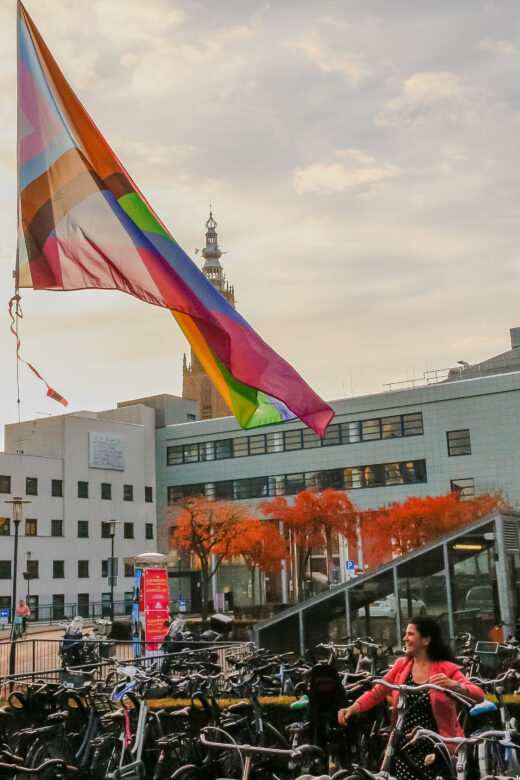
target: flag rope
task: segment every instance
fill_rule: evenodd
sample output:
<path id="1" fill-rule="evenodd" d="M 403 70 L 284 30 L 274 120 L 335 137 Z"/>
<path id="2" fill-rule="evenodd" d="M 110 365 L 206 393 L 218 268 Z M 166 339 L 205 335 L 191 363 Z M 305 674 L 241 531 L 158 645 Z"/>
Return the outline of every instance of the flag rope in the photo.
<path id="1" fill-rule="evenodd" d="M 23 314 L 20 303 L 22 297 L 16 293 L 9 301 L 9 314 L 11 318 L 11 323 L 10 330 L 15 337 L 16 341 L 16 352 L 17 360 L 22 362 L 44 383 L 47 388 L 47 396 L 60 403 L 64 406 L 68 406 L 68 401 L 50 386 L 46 381 L 39 373 L 32 364 L 20 356 L 20 348 L 21 342 L 18 334 L 17 321 L 23 318 Z M 18 386 L 18 405 L 20 404 L 19 391 Z M 14 314 L 13 313 L 13 305 L 15 305 Z"/>

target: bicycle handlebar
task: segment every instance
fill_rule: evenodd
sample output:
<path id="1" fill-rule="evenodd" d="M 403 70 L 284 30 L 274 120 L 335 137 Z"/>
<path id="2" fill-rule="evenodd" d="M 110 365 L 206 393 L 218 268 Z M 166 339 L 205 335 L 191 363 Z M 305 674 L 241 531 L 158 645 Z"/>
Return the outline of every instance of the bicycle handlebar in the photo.
<path id="1" fill-rule="evenodd" d="M 380 684 L 397 691 L 413 692 L 423 690 L 434 690 L 451 696 L 459 701 L 466 706 L 474 706 L 475 703 L 473 699 L 451 690 L 431 683 L 426 683 L 419 685 L 409 686 L 411 685 L 396 685 L 388 682 L 383 679 L 378 679 L 376 678 L 372 680 L 374 684 Z"/>

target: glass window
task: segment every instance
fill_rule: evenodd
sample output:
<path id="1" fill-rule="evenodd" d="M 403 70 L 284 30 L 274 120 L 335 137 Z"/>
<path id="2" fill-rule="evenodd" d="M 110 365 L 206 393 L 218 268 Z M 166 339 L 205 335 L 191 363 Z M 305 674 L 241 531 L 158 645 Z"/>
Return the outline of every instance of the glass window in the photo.
<path id="1" fill-rule="evenodd" d="M 11 607 L 11 597 L 9 596 L 0 596 L 0 609 L 10 609 Z M 32 607 L 31 610 L 32 612 Z"/>
<path id="2" fill-rule="evenodd" d="M 126 501 L 133 501 L 133 485 L 124 485 L 123 488 L 123 500 Z"/>
<path id="3" fill-rule="evenodd" d="M 342 423 L 340 427 L 341 431 L 341 439 L 343 444 L 355 443 L 360 441 L 360 425 L 359 421 L 352 421 L 348 422 Z"/>
<path id="4" fill-rule="evenodd" d="M 283 452 L 283 441 L 284 435 L 282 431 L 271 433 L 266 434 L 267 447 L 267 452 L 271 453 L 274 452 Z"/>
<path id="5" fill-rule="evenodd" d="M 0 475 L 0 493 L 10 493 L 11 491 L 11 477 L 9 476 L 4 475 Z"/>
<path id="6" fill-rule="evenodd" d="M 63 521 L 59 519 L 52 519 L 51 522 L 51 536 L 56 537 L 63 537 Z"/>
<path id="7" fill-rule="evenodd" d="M 250 489 L 250 480 L 246 478 L 244 479 L 238 479 L 234 480 L 234 498 L 237 500 L 242 500 L 251 498 Z"/>
<path id="8" fill-rule="evenodd" d="M 284 494 L 285 483 L 285 479 L 283 475 L 268 476 L 268 492 L 269 496 L 280 496 Z"/>
<path id="9" fill-rule="evenodd" d="M 77 532 L 78 538 L 88 538 L 89 534 L 89 525 L 88 521 L 80 520 L 77 524 Z"/>
<path id="10" fill-rule="evenodd" d="M 316 471 L 311 472 L 306 472 L 304 476 L 305 476 L 305 482 L 306 490 L 317 492 L 321 490 L 320 485 L 320 473 L 322 472 Z"/>
<path id="11" fill-rule="evenodd" d="M 88 482 L 84 481 L 78 481 L 78 498 L 88 498 L 89 493 L 88 490 Z"/>
<path id="12" fill-rule="evenodd" d="M 7 535 L 7 537 L 10 533 L 10 519 L 8 518 L 0 518 L 0 535 Z"/>
<path id="13" fill-rule="evenodd" d="M 152 523 L 145 523 L 145 539 L 150 540 L 154 539 L 154 524 Z"/>
<path id="14" fill-rule="evenodd" d="M 467 455 L 471 454 L 471 448 L 470 433 L 469 429 L 463 429 L 461 430 L 447 431 L 447 438 L 448 456 L 454 456 Z"/>
<path id="15" fill-rule="evenodd" d="M 343 469 L 330 469 L 319 472 L 319 487 L 320 491 L 329 489 L 344 490 L 344 473 Z"/>
<path id="16" fill-rule="evenodd" d="M 53 560 L 53 578 L 64 578 L 64 560 Z"/>
<path id="17" fill-rule="evenodd" d="M 305 489 L 305 481 L 303 472 L 294 474 L 286 475 L 286 494 L 291 495 L 296 494 Z"/>
<path id="18" fill-rule="evenodd" d="M 25 521 L 25 536 L 37 536 L 37 519 L 31 519 L 27 518 Z"/>
<path id="19" fill-rule="evenodd" d="M 104 577 L 108 577 L 108 559 L 104 559 L 102 560 L 101 561 L 101 575 L 104 579 Z"/>
<path id="20" fill-rule="evenodd" d="M 233 499 L 234 493 L 233 484 L 233 480 L 227 480 L 225 481 L 221 481 L 215 482 L 215 497 L 218 499 Z"/>
<path id="21" fill-rule="evenodd" d="M 475 497 L 475 491 L 474 478 L 458 478 L 450 481 L 450 488 L 452 492 L 459 492 L 461 500 L 466 500 L 471 499 Z"/>
<path id="22" fill-rule="evenodd" d="M 127 577 L 133 577 L 134 575 L 134 565 L 130 563 L 124 563 L 124 576 Z"/>
<path id="23" fill-rule="evenodd" d="M 64 594 L 53 594 L 53 620 L 62 620 L 64 617 Z"/>
<path id="24" fill-rule="evenodd" d="M 404 476 L 401 472 L 400 463 L 389 463 L 385 464 L 385 482 L 387 486 L 398 485 L 404 484 Z"/>
<path id="25" fill-rule="evenodd" d="M 111 483 L 101 483 L 101 499 L 107 500 L 111 500 Z"/>
<path id="26" fill-rule="evenodd" d="M 407 414 L 403 415 L 403 436 L 423 435 L 423 421 L 422 412 Z"/>
<path id="27" fill-rule="evenodd" d="M 321 437 L 310 429 L 307 428 L 303 430 L 303 449 L 321 447 Z"/>
<path id="28" fill-rule="evenodd" d="M 231 458 L 233 454 L 233 439 L 225 439 L 223 440 L 219 440 L 215 442 L 215 459 L 224 459 Z"/>
<path id="29" fill-rule="evenodd" d="M 267 477 L 254 477 L 249 480 L 250 482 L 250 494 L 251 498 L 259 498 L 267 496 L 268 487 L 267 482 L 268 482 Z"/>
<path id="30" fill-rule="evenodd" d="M 26 495 L 37 495 L 38 489 L 38 482 L 37 478 L 33 477 L 26 477 Z"/>
<path id="31" fill-rule="evenodd" d="M 340 425 L 329 425 L 327 429 L 326 434 L 322 442 L 322 446 L 332 446 L 339 445 L 340 441 Z"/>
<path id="32" fill-rule="evenodd" d="M 404 478 L 404 482 L 407 484 L 426 482 L 426 472 L 425 461 L 414 461 L 412 462 L 404 462 L 400 464 Z"/>
<path id="33" fill-rule="evenodd" d="M 37 560 L 31 559 L 26 561 L 26 568 L 27 572 L 31 575 L 31 579 L 39 579 L 39 561 Z"/>
<path id="34" fill-rule="evenodd" d="M 197 442 L 192 444 L 188 444 L 183 446 L 183 463 L 189 463 L 198 462 L 199 458 L 199 446 Z"/>
<path id="35" fill-rule="evenodd" d="M 63 497 L 63 481 L 60 479 L 51 479 L 51 495 L 54 497 Z"/>
<path id="36" fill-rule="evenodd" d="M 85 618 L 89 617 L 89 593 L 78 593 L 77 599 L 78 601 L 78 614 Z"/>
<path id="37" fill-rule="evenodd" d="M 385 474 L 384 465 L 380 464 L 376 464 L 378 465 L 366 466 L 364 470 L 364 479 L 366 487 L 370 487 L 383 486 L 385 483 Z"/>
<path id="38" fill-rule="evenodd" d="M 286 451 L 297 450 L 302 449 L 302 430 L 298 429 L 300 430 L 286 431 L 284 437 L 284 446 Z"/>
<path id="39" fill-rule="evenodd" d="M 265 454 L 266 450 L 266 438 L 264 434 L 249 437 L 249 449 L 250 455 L 254 455 Z"/>
<path id="40" fill-rule="evenodd" d="M 78 578 L 89 578 L 89 560 L 78 560 Z"/>
<path id="41" fill-rule="evenodd" d="M 361 432 L 363 441 L 381 439 L 381 419 L 370 419 L 361 421 Z"/>
<path id="42" fill-rule="evenodd" d="M 168 486 L 167 491 L 167 501 L 169 505 L 173 504 L 174 502 L 179 500 L 182 495 L 181 486 L 176 485 L 174 486 Z"/>
<path id="43" fill-rule="evenodd" d="M 244 457 L 248 455 L 248 437 L 239 437 L 233 439 L 233 457 Z"/>
<path id="44" fill-rule="evenodd" d="M 199 461 L 211 461 L 215 459 L 215 442 L 200 442 L 199 445 Z"/>
<path id="45" fill-rule="evenodd" d="M 11 560 L 0 560 L 0 579 L 11 579 Z"/>
<path id="46" fill-rule="evenodd" d="M 401 416 L 393 416 L 391 417 L 386 417 L 382 418 L 381 422 L 382 428 L 382 439 L 399 438 L 403 436 L 402 429 L 402 421 Z"/>
<path id="47" fill-rule="evenodd" d="M 134 523 L 130 522 L 124 522 L 124 538 L 127 539 L 133 539 L 134 537 Z"/>
<path id="48" fill-rule="evenodd" d="M 183 463 L 183 450 L 182 446 L 168 446 L 167 449 L 167 465 L 179 465 Z"/>
<path id="49" fill-rule="evenodd" d="M 360 488 L 364 487 L 363 476 L 363 467 L 349 467 L 344 469 L 344 476 L 345 488 L 346 490 Z"/>
<path id="50" fill-rule="evenodd" d="M 110 529 L 110 523 L 105 521 L 104 520 L 101 524 L 101 538 L 111 538 Z"/>
<path id="51" fill-rule="evenodd" d="M 153 488 L 149 486 L 145 486 L 145 502 L 148 503 L 153 503 Z"/>
<path id="52" fill-rule="evenodd" d="M 193 497 L 205 495 L 205 483 L 197 483 L 195 484 L 190 484 L 181 486 L 181 493 L 182 497 Z"/>
<path id="53" fill-rule="evenodd" d="M 196 415 L 192 413 L 187 413 L 187 420 L 190 421 L 195 421 L 196 419 Z"/>

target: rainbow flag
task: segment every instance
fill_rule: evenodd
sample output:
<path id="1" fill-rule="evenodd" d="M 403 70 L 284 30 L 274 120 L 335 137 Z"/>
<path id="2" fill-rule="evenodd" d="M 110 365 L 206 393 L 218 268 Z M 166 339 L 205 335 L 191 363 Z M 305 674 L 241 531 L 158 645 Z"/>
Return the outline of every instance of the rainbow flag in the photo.
<path id="1" fill-rule="evenodd" d="M 333 412 L 288 363 L 275 353 L 216 289 L 175 241 L 120 163 L 67 82 L 22 3 L 18 4 L 19 168 L 19 211 L 18 286 L 57 291 L 92 288 L 121 290 L 151 304 L 169 308 L 208 373 L 242 427 L 248 428 L 282 422 L 297 417 L 323 437 Z"/>

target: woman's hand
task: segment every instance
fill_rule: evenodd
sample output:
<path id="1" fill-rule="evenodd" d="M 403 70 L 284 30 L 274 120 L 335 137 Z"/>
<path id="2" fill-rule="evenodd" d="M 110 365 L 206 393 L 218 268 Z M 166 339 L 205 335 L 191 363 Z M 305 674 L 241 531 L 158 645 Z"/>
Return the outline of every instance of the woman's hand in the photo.
<path id="1" fill-rule="evenodd" d="M 359 706 L 356 702 L 349 707 L 345 709 L 340 709 L 338 712 L 338 724 L 345 726 L 348 719 L 352 714 L 354 714 L 360 710 Z"/>
<path id="2" fill-rule="evenodd" d="M 450 689 L 453 690 L 457 688 L 457 681 L 449 677 L 443 673 L 438 673 L 431 676 L 429 680 L 430 683 L 446 689 Z"/>

